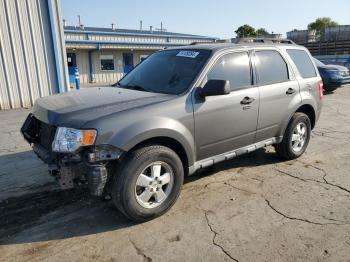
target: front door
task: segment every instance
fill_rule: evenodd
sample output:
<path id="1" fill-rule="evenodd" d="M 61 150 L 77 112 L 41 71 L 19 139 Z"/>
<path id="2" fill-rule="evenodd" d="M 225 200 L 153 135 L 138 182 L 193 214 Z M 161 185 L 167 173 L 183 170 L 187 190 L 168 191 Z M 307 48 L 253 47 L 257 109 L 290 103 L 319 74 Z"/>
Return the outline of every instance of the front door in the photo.
<path id="1" fill-rule="evenodd" d="M 255 138 L 257 124 L 259 101 L 259 92 L 257 87 L 253 86 L 252 75 L 252 69 L 248 52 L 236 52 L 222 55 L 215 63 L 208 73 L 204 82 L 211 79 L 222 80 L 229 80 L 232 92 L 227 95 L 206 97 L 204 100 L 193 95 L 194 107 L 195 131 L 197 161 L 249 145 L 253 143 Z M 245 103 L 241 101 L 249 101 L 250 98 L 251 103 Z"/>

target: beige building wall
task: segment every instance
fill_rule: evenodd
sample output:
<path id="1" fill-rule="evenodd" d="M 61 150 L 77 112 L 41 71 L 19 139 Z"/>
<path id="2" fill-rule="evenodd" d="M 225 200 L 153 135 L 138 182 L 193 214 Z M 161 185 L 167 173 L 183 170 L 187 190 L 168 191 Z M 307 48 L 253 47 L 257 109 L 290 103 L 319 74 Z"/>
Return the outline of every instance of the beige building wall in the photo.
<path id="1" fill-rule="evenodd" d="M 63 28 L 61 27 L 60 0 L 38 0 L 34 1 L 14 0 L 0 0 L 0 109 L 9 109 L 14 108 L 29 107 L 33 105 L 36 99 L 56 93 L 59 90 L 66 90 L 68 83 L 68 77 L 66 69 L 65 58 L 66 57 L 63 36 Z"/>
<path id="2" fill-rule="evenodd" d="M 135 66 L 138 64 L 143 56 L 147 56 L 153 53 L 155 51 L 145 50 L 139 50 L 135 51 L 125 50 L 93 50 L 92 53 L 92 63 L 94 75 L 94 83 L 108 84 L 112 84 L 118 81 L 123 77 L 124 73 L 123 53 L 133 53 L 134 65 Z M 82 50 L 68 51 L 67 49 L 67 53 L 76 53 L 76 62 L 78 67 L 80 80 L 82 86 L 86 85 L 90 83 L 89 52 L 88 50 Z M 112 55 L 114 60 L 114 70 L 109 71 L 101 70 L 101 60 L 100 62 L 101 55 Z"/>

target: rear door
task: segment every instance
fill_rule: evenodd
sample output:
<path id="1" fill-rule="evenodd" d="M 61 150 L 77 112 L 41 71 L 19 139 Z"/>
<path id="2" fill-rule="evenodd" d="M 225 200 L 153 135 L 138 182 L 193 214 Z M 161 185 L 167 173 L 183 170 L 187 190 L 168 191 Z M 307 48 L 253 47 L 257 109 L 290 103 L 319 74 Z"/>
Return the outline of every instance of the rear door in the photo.
<path id="1" fill-rule="evenodd" d="M 278 136 L 282 127 L 284 122 L 289 121 L 289 117 L 296 106 L 301 103 L 301 97 L 299 91 L 299 86 L 298 82 L 295 78 L 289 65 L 281 52 L 276 49 L 270 50 L 264 49 L 262 50 L 256 50 L 254 60 L 257 73 L 260 96 L 260 104 L 256 140 L 257 142 L 274 137 Z"/>
<path id="2" fill-rule="evenodd" d="M 253 143 L 255 137 L 257 122 L 259 99 L 259 95 L 258 88 L 253 85 L 252 76 L 253 74 L 250 60 L 250 56 L 248 52 L 243 51 L 225 54 L 218 58 L 203 80 L 202 87 L 209 79 L 222 80 L 229 80 L 232 92 L 226 95 L 206 97 L 205 99 L 193 96 L 195 128 L 196 149 L 197 153 L 197 160 L 203 159 L 233 150 Z M 250 99 L 251 103 L 246 103 Z"/>

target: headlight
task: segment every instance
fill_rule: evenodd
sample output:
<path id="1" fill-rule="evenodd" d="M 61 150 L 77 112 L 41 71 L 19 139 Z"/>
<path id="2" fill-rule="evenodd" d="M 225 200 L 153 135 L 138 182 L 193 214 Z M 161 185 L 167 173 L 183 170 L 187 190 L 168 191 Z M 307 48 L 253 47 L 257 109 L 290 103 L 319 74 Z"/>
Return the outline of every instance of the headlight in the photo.
<path id="1" fill-rule="evenodd" d="M 97 132 L 96 130 L 79 130 L 71 128 L 59 127 L 56 131 L 55 137 L 52 146 L 52 150 L 55 152 L 60 152 L 64 153 L 73 152 L 77 150 L 79 148 L 83 146 L 89 146 L 94 144 L 96 138 Z"/>

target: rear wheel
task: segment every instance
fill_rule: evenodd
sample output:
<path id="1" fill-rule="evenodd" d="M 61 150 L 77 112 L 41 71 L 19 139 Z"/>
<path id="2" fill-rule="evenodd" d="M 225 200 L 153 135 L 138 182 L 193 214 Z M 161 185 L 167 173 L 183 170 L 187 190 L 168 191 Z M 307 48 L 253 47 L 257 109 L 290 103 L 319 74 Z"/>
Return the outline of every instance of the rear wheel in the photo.
<path id="1" fill-rule="evenodd" d="M 297 158 L 301 156 L 305 151 L 308 145 L 310 139 L 311 129 L 311 125 L 309 117 L 305 113 L 296 112 L 293 116 L 289 123 L 284 135 L 283 139 L 281 143 L 275 146 L 277 154 L 283 158 L 289 160 Z"/>
<path id="2" fill-rule="evenodd" d="M 130 152 L 123 161 L 117 172 L 114 176 L 112 188 L 112 192 L 113 200 L 117 208 L 129 218 L 134 221 L 140 222 L 152 219 L 165 213 L 175 202 L 179 195 L 183 181 L 184 174 L 181 160 L 174 151 L 166 147 L 158 145 L 150 145 Z"/>

